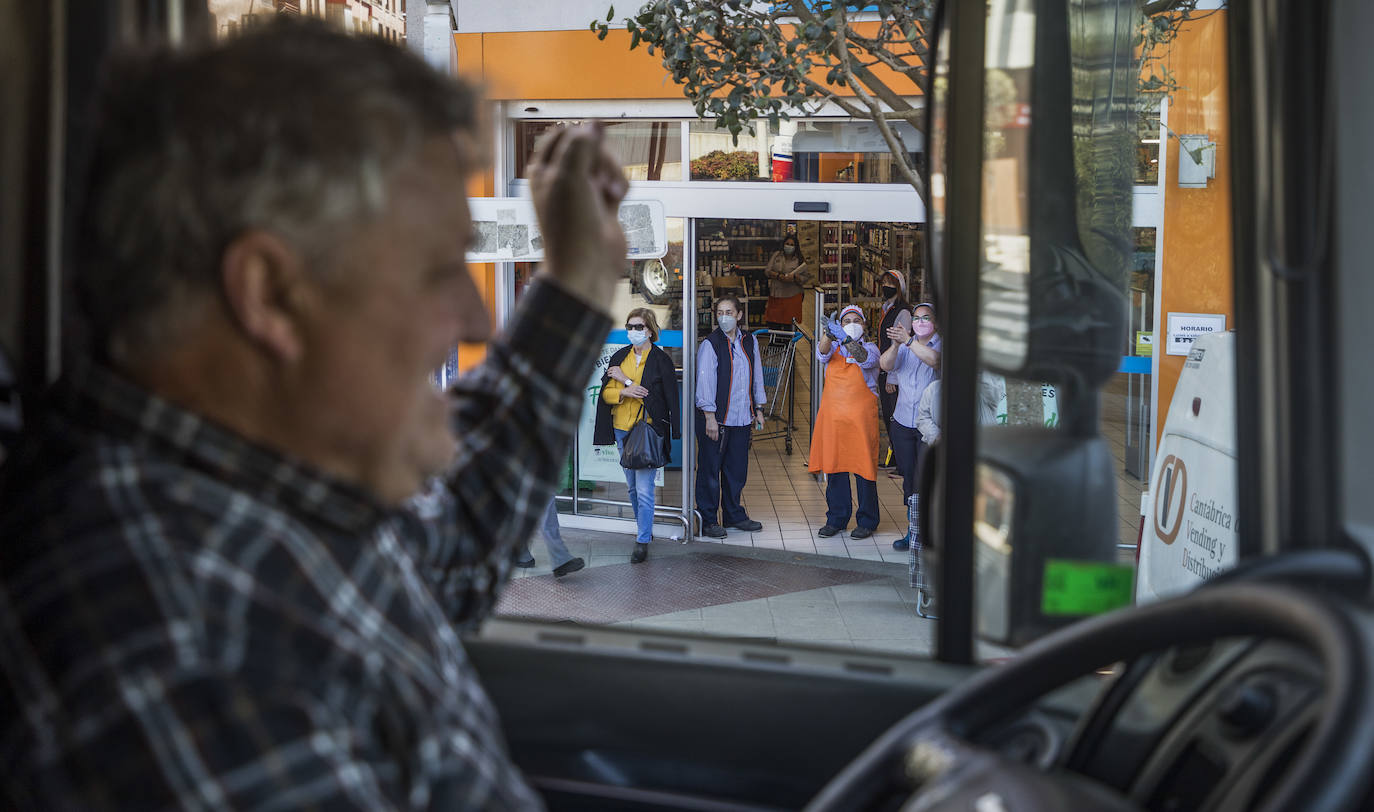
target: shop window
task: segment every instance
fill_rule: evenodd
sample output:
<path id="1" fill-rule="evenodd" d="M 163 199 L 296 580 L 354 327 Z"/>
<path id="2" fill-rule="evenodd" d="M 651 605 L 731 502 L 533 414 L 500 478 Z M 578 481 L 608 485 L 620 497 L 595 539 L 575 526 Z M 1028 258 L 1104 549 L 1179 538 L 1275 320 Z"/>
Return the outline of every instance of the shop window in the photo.
<path id="1" fill-rule="evenodd" d="M 618 467 L 613 447 L 592 445 L 592 439 L 601 378 L 611 355 L 626 344 L 622 324 L 632 309 L 645 308 L 652 312 L 660 329 L 659 346 L 668 354 L 680 375 L 683 362 L 683 337 L 682 266 L 686 221 L 682 218 L 666 218 L 668 248 L 664 258 L 626 261 L 623 276 L 617 283 L 608 304 L 614 323 L 602 356 L 590 376 L 587 390 L 588 398 L 580 418 L 578 432 L 562 476 L 559 495 L 575 498 L 576 508 L 566 500 L 559 503 L 560 510 L 586 515 L 634 519 L 623 471 Z M 675 442 L 669 466 L 663 471 L 654 495 L 660 522 L 672 525 L 682 505 L 682 454 L 680 442 Z M 515 295 L 518 301 L 539 267 L 537 263 L 513 263 Z"/>
<path id="2" fill-rule="evenodd" d="M 875 124 L 863 121 L 802 122 L 792 140 L 794 180 L 811 182 L 888 183 L 907 183 L 889 147 Z M 916 167 L 923 145 L 922 135 L 912 127 L 902 122 L 892 122 L 891 127 L 906 149 L 908 165 Z"/>
<path id="3" fill-rule="evenodd" d="M 691 180 L 696 181 L 771 181 L 771 148 L 777 137 L 769 133 L 766 126 L 757 127 L 757 135 L 742 131 L 736 143 L 727 130 L 717 129 L 712 122 L 693 121 L 689 125 L 689 143 Z"/>
<path id="4" fill-rule="evenodd" d="M 863 121 L 784 121 L 774 130 L 763 124 L 757 125 L 755 135 L 743 131 L 736 142 L 727 131 L 718 129 L 711 122 L 691 122 L 690 127 L 690 164 L 692 181 L 741 181 L 873 183 L 906 183 L 887 144 L 875 124 Z M 921 135 L 912 127 L 902 122 L 893 122 L 892 127 L 908 151 L 908 162 L 915 167 L 923 143 Z"/>
<path id="5" fill-rule="evenodd" d="M 676 121 L 631 120 L 627 121 L 603 120 L 606 146 L 617 158 L 628 179 L 632 181 L 682 181 L 681 124 Z M 575 120 L 523 120 L 515 122 L 515 176 L 524 179 L 536 148 L 545 135 L 557 128 L 580 123 Z"/>
<path id="6" fill-rule="evenodd" d="M 1158 180 L 1160 149 L 1160 116 L 1158 110 L 1141 115 L 1140 141 L 1138 146 L 1136 175 L 1135 182 L 1140 185 L 1156 185 Z"/>

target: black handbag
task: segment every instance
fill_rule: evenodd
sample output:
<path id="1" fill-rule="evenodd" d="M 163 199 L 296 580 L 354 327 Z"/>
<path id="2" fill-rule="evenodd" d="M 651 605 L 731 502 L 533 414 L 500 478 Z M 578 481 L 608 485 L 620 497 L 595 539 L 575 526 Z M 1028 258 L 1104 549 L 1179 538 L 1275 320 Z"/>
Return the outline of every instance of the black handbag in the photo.
<path id="1" fill-rule="evenodd" d="M 620 463 L 623 468 L 633 470 L 646 470 L 664 467 L 667 461 L 662 438 L 658 433 L 643 417 L 643 403 L 635 423 L 629 430 L 622 443 Z"/>

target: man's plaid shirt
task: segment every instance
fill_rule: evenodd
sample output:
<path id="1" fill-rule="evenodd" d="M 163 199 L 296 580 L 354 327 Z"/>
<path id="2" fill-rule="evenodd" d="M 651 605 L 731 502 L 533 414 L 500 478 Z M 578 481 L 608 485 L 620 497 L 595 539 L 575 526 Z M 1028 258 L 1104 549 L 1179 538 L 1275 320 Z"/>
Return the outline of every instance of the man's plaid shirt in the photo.
<path id="1" fill-rule="evenodd" d="M 457 385 L 454 412 L 460 444 L 452 475 L 404 510 L 385 510 L 364 494 L 182 411 L 96 366 L 77 367 L 57 388 L 45 416 L 0 474 L 0 807 L 24 809 L 524 809 L 542 806 L 507 758 L 498 720 L 461 647 L 457 632 L 487 615 L 552 491 L 577 421 L 588 376 L 610 322 L 550 284 L 535 284 L 524 297 L 508 340 L 494 344 L 486 362 Z"/>

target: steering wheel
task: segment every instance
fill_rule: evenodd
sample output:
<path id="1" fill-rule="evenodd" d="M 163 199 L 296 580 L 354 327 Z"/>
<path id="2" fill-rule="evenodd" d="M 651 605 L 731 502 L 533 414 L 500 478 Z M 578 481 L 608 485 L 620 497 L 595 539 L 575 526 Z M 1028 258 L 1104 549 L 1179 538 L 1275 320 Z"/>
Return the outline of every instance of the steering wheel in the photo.
<path id="1" fill-rule="evenodd" d="M 903 810 L 1066 809 L 1131 810 L 1139 808 L 1116 792 L 1073 773 L 1048 774 L 970 742 L 974 737 L 1056 689 L 1096 669 L 1175 646 L 1198 644 L 1229 637 L 1281 639 L 1310 651 L 1321 663 L 1324 679 L 1318 719 L 1306 744 L 1258 809 L 1267 812 L 1296 809 L 1325 812 L 1360 809 L 1369 789 L 1374 743 L 1374 625 L 1349 605 L 1312 592 L 1271 584 L 1239 583 L 1202 589 L 1173 600 L 1122 610 L 1075 624 L 1036 641 L 1009 663 L 990 667 L 898 722 L 839 773 L 806 808 L 812 812 L 836 812 L 866 808 L 879 798 L 904 787 L 916 791 Z"/>

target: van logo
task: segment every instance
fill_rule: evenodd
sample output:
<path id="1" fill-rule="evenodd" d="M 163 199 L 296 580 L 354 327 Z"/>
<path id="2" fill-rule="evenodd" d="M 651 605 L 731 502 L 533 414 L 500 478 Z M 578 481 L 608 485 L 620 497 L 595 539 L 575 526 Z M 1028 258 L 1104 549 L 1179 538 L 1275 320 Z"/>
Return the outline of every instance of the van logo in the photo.
<path id="1" fill-rule="evenodd" d="M 1185 463 L 1175 455 L 1169 455 L 1165 460 L 1155 486 L 1156 497 L 1154 505 L 1154 524 L 1156 535 L 1168 546 L 1176 540 L 1182 526 L 1186 504 L 1187 482 L 1187 475 Z"/>

